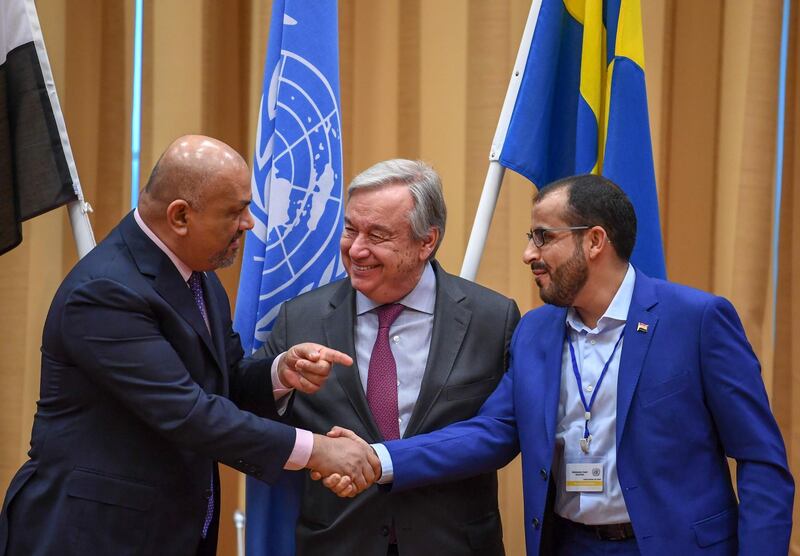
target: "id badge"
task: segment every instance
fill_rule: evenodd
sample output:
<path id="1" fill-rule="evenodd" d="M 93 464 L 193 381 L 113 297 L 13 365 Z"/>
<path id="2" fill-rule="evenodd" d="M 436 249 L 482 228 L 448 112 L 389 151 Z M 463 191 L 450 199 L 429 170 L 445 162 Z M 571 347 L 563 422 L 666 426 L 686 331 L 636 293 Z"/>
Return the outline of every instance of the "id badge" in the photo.
<path id="1" fill-rule="evenodd" d="M 603 492 L 604 488 L 604 463 L 602 458 L 594 457 L 583 457 L 566 461 L 566 479 L 565 483 L 567 492 Z"/>

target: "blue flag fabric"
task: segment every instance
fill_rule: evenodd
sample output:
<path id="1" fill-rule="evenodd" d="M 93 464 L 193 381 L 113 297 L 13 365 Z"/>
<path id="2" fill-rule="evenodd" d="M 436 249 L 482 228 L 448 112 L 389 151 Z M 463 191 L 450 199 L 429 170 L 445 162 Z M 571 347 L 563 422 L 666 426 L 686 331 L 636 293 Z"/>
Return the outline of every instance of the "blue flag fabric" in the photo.
<path id="1" fill-rule="evenodd" d="M 292 0 L 274 0 L 272 12 L 256 141 L 252 180 L 254 228 L 246 237 L 234 324 L 247 354 L 264 345 L 282 302 L 344 276 L 339 251 L 339 240 L 343 225 L 342 152 L 339 92 L 337 4 L 335 0 L 308 2 Z M 270 487 L 258 481 L 247 478 L 247 510 L 246 549 L 249 556 L 294 555 L 294 532 L 300 497 L 301 474 L 286 472 L 278 485 Z"/>
<path id="2" fill-rule="evenodd" d="M 499 162 L 523 175 L 539 186 L 572 174 L 600 173 L 618 184 L 631 199 L 637 215 L 638 231 L 631 262 L 650 276 L 664 278 L 666 274 L 661 236 L 646 96 L 640 0 L 542 0 L 523 76 L 499 156 Z"/>

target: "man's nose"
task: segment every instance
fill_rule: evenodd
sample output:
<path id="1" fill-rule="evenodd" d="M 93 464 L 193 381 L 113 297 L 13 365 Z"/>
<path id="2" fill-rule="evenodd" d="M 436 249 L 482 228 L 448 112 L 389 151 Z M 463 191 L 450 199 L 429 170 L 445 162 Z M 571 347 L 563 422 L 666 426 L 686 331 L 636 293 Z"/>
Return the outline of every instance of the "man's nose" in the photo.
<path id="1" fill-rule="evenodd" d="M 537 247 L 531 239 L 527 245 L 523 252 L 522 259 L 526 265 L 530 265 L 531 263 L 540 259 L 540 248 Z"/>
<path id="2" fill-rule="evenodd" d="M 247 231 L 252 229 L 254 226 L 254 219 L 251 212 L 249 208 L 245 208 L 244 213 L 240 221 L 240 229 Z"/>
<path id="3" fill-rule="evenodd" d="M 351 258 L 362 258 L 368 255 L 369 252 L 368 247 L 368 243 L 363 235 L 359 234 L 353 240 L 349 247 L 348 252 Z"/>

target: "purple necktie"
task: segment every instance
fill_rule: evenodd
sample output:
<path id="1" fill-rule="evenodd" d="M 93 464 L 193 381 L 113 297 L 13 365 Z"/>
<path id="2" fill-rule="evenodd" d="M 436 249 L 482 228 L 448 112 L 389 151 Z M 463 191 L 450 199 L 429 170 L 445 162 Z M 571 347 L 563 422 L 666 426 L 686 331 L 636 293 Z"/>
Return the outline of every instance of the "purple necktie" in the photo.
<path id="1" fill-rule="evenodd" d="M 207 316 L 201 279 L 201 273 L 193 271 L 188 281 L 191 292 L 203 319 L 207 324 Z M 207 512 L 201 533 L 204 540 L 207 536 L 209 527 L 213 518 L 214 510 L 214 477 L 212 468 L 210 495 L 208 499 Z"/>
<path id="2" fill-rule="evenodd" d="M 207 315 L 203 292 L 201 277 L 201 272 L 192 272 L 188 280 L 188 284 L 192 293 L 195 302 L 203 318 L 203 320 L 207 322 Z"/>
<path id="3" fill-rule="evenodd" d="M 404 308 L 402 304 L 390 304 L 377 307 L 379 326 L 376 340 L 371 355 L 368 372 L 367 389 L 367 401 L 384 440 L 400 439 L 398 407 L 397 374 L 396 363 L 389 344 L 389 329 Z"/>

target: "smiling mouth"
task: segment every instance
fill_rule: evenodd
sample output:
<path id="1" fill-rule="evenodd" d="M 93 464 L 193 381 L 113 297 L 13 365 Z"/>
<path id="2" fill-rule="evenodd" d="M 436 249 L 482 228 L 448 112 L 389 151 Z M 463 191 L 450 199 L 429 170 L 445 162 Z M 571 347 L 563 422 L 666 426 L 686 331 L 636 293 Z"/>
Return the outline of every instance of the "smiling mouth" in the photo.
<path id="1" fill-rule="evenodd" d="M 352 269 L 359 272 L 364 272 L 377 268 L 378 265 L 359 265 L 355 263 L 352 263 L 351 266 Z"/>

